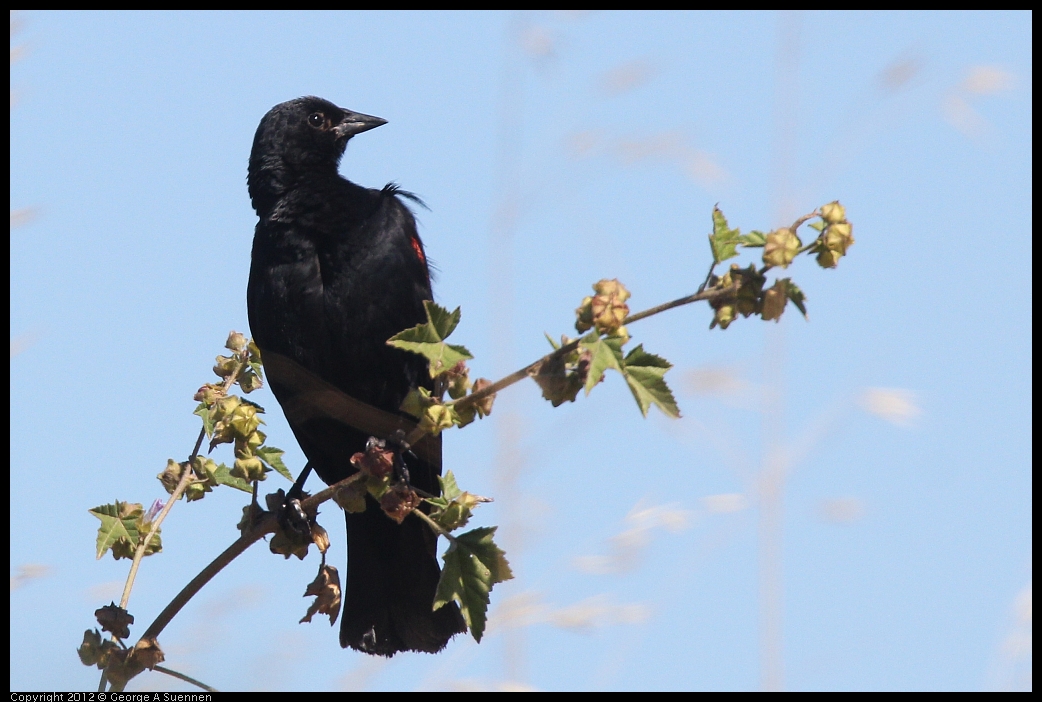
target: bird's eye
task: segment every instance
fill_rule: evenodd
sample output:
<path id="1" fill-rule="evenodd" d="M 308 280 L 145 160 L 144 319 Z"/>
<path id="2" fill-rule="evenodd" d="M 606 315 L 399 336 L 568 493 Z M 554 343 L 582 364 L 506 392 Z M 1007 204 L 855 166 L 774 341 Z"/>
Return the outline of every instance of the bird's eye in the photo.
<path id="1" fill-rule="evenodd" d="M 325 123 L 325 119 L 324 114 L 316 112 L 308 116 L 308 121 L 309 125 L 315 128 L 321 128 Z"/>

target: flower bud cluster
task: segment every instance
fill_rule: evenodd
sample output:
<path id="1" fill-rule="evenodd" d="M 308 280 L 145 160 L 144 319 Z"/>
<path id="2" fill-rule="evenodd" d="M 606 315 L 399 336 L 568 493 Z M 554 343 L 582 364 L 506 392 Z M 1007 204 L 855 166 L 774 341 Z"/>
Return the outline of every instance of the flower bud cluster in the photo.
<path id="1" fill-rule="evenodd" d="M 822 221 L 825 226 L 815 245 L 813 250 L 817 255 L 816 259 L 819 265 L 824 268 L 835 268 L 840 260 L 855 242 L 852 232 L 852 225 L 846 218 L 845 209 L 837 200 L 822 207 L 821 212 Z"/>
<path id="2" fill-rule="evenodd" d="M 616 279 L 609 280 L 604 279 L 593 285 L 596 295 L 585 297 L 576 312 L 577 320 L 575 326 L 581 334 L 594 327 L 599 333 L 616 334 L 621 328 L 624 332 L 623 322 L 630 312 L 626 301 L 630 296 L 629 291 Z"/>

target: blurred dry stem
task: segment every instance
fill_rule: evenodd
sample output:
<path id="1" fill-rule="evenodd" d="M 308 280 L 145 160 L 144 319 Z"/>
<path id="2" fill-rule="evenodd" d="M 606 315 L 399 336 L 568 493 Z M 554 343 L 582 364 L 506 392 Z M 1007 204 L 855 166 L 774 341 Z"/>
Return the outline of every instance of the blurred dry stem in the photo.
<path id="1" fill-rule="evenodd" d="M 588 158 L 600 155 L 606 155 L 616 159 L 624 166 L 633 166 L 647 162 L 663 162 L 675 165 L 687 176 L 704 188 L 729 180 L 729 175 L 713 155 L 690 145 L 690 139 L 680 130 L 670 130 L 636 136 L 612 136 L 599 129 L 588 129 L 571 133 L 565 139 L 565 149 L 574 158 Z"/>
<path id="2" fill-rule="evenodd" d="M 917 56 L 904 57 L 894 61 L 887 66 L 878 74 L 877 79 L 881 87 L 885 92 L 892 93 L 907 87 L 915 77 L 921 74 L 924 64 L 923 58 Z"/>
<path id="3" fill-rule="evenodd" d="M 540 592 L 524 591 L 505 599 L 497 609 L 495 620 L 497 628 L 524 628 L 541 624 L 548 624 L 558 628 L 584 632 L 589 632 L 599 627 L 621 624 L 636 625 L 645 623 L 650 619 L 652 612 L 651 607 L 643 603 L 619 603 L 612 595 L 605 593 L 595 595 L 569 605 L 554 606 L 546 602 Z"/>
<path id="4" fill-rule="evenodd" d="M 637 59 L 619 65 L 603 74 L 600 83 L 600 91 L 607 96 L 612 97 L 638 88 L 651 81 L 658 71 L 649 59 Z"/>
<path id="5" fill-rule="evenodd" d="M 862 501 L 856 498 L 845 497 L 847 498 L 831 498 L 822 500 L 820 506 L 820 512 L 823 519 L 828 522 L 840 524 L 856 522 L 864 516 L 865 510 Z"/>
<path id="6" fill-rule="evenodd" d="M 36 210 L 33 208 L 18 208 L 10 211 L 10 225 L 12 228 L 22 226 L 27 224 L 35 218 L 37 214 Z"/>
<path id="7" fill-rule="evenodd" d="M 13 358 L 23 352 L 34 344 L 39 339 L 40 333 L 36 331 L 32 331 L 11 339 L 10 344 L 10 357 Z"/>
<path id="8" fill-rule="evenodd" d="M 642 556 L 650 544 L 653 531 L 657 529 L 664 529 L 673 533 L 678 533 L 687 529 L 692 522 L 694 515 L 692 511 L 682 508 L 676 503 L 664 505 L 646 505 L 643 499 L 626 515 L 624 521 L 626 528 L 608 540 L 608 555 L 579 556 L 573 560 L 574 566 L 581 571 L 598 575 L 619 573 L 631 571 L 639 565 Z"/>
<path id="9" fill-rule="evenodd" d="M 709 513 L 716 514 L 722 514 L 733 513 L 745 510 L 749 507 L 749 501 L 747 497 L 740 493 L 726 493 L 722 494 L 704 496 L 701 500 L 704 507 Z"/>
<path id="10" fill-rule="evenodd" d="M 897 426 L 908 428 L 914 426 L 922 411 L 917 403 L 915 394 L 909 390 L 897 388 L 867 388 L 861 398 L 861 405 L 867 411 Z"/>
<path id="11" fill-rule="evenodd" d="M 17 568 L 17 573 L 10 578 L 10 584 L 11 592 L 25 585 L 34 580 L 50 576 L 52 573 L 52 567 L 42 564 L 23 564 Z"/>
<path id="12" fill-rule="evenodd" d="M 1014 75 L 1002 67 L 989 65 L 976 65 L 969 68 L 964 77 L 942 101 L 942 111 L 945 118 L 951 125 L 966 136 L 975 139 L 983 137 L 989 130 L 989 122 L 972 106 L 971 99 L 994 95 L 1013 90 L 1015 83 Z"/>
<path id="13" fill-rule="evenodd" d="M 1015 596 L 1011 609 L 1011 619 L 1007 631 L 1000 644 L 996 659 L 990 673 L 993 688 L 1002 691 L 1032 691 L 1033 606 L 1032 583 L 1028 582 Z"/>

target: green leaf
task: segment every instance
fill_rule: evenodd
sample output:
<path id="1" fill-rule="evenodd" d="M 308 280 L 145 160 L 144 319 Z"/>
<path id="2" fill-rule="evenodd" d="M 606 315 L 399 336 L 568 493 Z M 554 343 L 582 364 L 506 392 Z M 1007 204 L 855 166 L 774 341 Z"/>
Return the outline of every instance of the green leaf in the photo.
<path id="1" fill-rule="evenodd" d="M 713 214 L 713 233 L 709 237 L 715 264 L 737 256 L 737 245 L 740 240 L 740 229 L 729 229 L 726 218 L 718 207 L 714 207 Z"/>
<path id="2" fill-rule="evenodd" d="M 151 526 L 143 522 L 144 512 L 141 504 L 116 501 L 115 504 L 105 504 L 88 511 L 101 521 L 96 542 L 96 553 L 98 560 L 111 548 L 114 559 L 132 558 L 142 535 L 146 534 Z M 145 556 L 161 551 L 160 536 L 158 532 L 150 542 Z"/>
<path id="3" fill-rule="evenodd" d="M 601 380 L 606 369 L 612 368 L 622 373 L 623 361 L 621 348 L 624 341 L 618 337 L 610 337 L 602 339 L 594 333 L 584 338 L 580 343 L 581 347 L 588 349 L 591 353 L 590 365 L 585 386 L 587 396 L 594 386 Z"/>
<path id="4" fill-rule="evenodd" d="M 433 330 L 437 335 L 439 340 L 444 340 L 455 330 L 461 318 L 461 309 L 458 307 L 451 313 L 444 308 L 431 301 L 424 301 L 425 310 L 427 314 L 429 322 Z"/>
<path id="5" fill-rule="evenodd" d="M 553 348 L 555 350 L 559 349 L 561 345 L 556 342 L 544 331 L 544 336 Z"/>
<path id="6" fill-rule="evenodd" d="M 441 486 L 442 495 L 434 498 L 427 498 L 426 501 L 437 509 L 446 509 L 453 499 L 459 497 L 462 493 L 459 489 L 451 469 L 443 476 L 438 476 L 438 480 Z"/>
<path id="7" fill-rule="evenodd" d="M 428 407 L 434 403 L 431 397 L 430 391 L 422 387 L 411 389 L 400 406 L 401 410 L 408 413 L 417 418 L 422 417 Z"/>
<path id="8" fill-rule="evenodd" d="M 820 233 L 825 228 L 826 224 L 823 220 L 819 220 L 814 222 L 809 223 L 808 226 L 814 229 Z"/>
<path id="9" fill-rule="evenodd" d="M 193 413 L 201 417 L 207 438 L 212 438 L 214 427 L 214 423 L 211 417 L 210 407 L 205 403 L 201 402 Z"/>
<path id="10" fill-rule="evenodd" d="M 283 450 L 270 446 L 261 446 L 255 449 L 255 454 L 266 464 L 277 471 L 290 482 L 294 482 L 294 477 L 281 459 L 285 452 Z"/>
<path id="11" fill-rule="evenodd" d="M 122 539 L 129 541 L 132 545 L 136 546 L 138 538 L 136 523 L 137 518 L 143 514 L 143 507 L 139 504 L 130 504 L 118 501 L 114 504 L 107 504 L 96 507 L 88 511 L 101 521 L 96 542 L 96 556 L 99 560 L 108 549 Z"/>
<path id="12" fill-rule="evenodd" d="M 668 361 L 656 355 L 644 352 L 642 344 L 631 351 L 625 358 L 623 373 L 632 393 L 645 417 L 651 404 L 655 404 L 668 416 L 677 418 L 681 415 L 675 399 L 664 379 L 664 374 L 673 366 Z"/>
<path id="13" fill-rule="evenodd" d="M 462 313 L 458 307 L 451 313 L 431 301 L 424 301 L 428 322 L 416 326 L 398 333 L 386 342 L 392 346 L 426 357 L 429 362 L 429 371 L 432 378 L 455 366 L 459 361 L 474 358 L 464 346 L 447 344 L 443 341 L 449 336 L 458 324 Z"/>
<path id="14" fill-rule="evenodd" d="M 217 466 L 213 473 L 214 479 L 219 485 L 227 485 L 244 492 L 252 494 L 252 484 L 241 478 L 231 475 L 229 467 L 222 463 Z"/>
<path id="15" fill-rule="evenodd" d="M 443 477 L 438 477 L 442 488 L 442 496 L 435 498 L 429 498 L 425 500 L 435 508 L 429 516 L 444 529 L 451 531 L 463 526 L 467 523 L 472 515 L 473 510 L 479 503 L 491 501 L 490 499 L 476 495 L 460 490 L 451 471 Z"/>
<path id="16" fill-rule="evenodd" d="M 513 577 L 504 553 L 492 540 L 497 527 L 481 527 L 465 533 L 453 539 L 443 558 L 445 563 L 433 606 L 435 610 L 453 600 L 459 604 L 461 612 L 475 640 L 480 643 L 486 624 L 486 614 L 489 603 L 489 593 L 496 583 L 503 582 Z"/>
<path id="17" fill-rule="evenodd" d="M 806 297 L 802 290 L 792 282 L 791 278 L 785 279 L 787 296 L 790 301 L 797 307 L 806 319 L 809 319 L 805 304 Z"/>
<path id="18" fill-rule="evenodd" d="M 442 492 L 441 498 L 450 501 L 458 497 L 463 494 L 459 487 L 451 470 L 448 470 L 445 476 L 439 476 L 438 480 L 441 486 Z"/>
<path id="19" fill-rule="evenodd" d="M 747 247 L 764 247 L 766 243 L 766 234 L 755 230 L 746 235 L 740 235 L 738 239 L 740 243 Z"/>

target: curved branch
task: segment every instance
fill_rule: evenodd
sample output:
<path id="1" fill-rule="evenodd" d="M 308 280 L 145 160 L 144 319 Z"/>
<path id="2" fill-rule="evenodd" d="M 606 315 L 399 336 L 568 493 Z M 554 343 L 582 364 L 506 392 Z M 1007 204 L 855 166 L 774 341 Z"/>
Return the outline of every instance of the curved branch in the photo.
<path id="1" fill-rule="evenodd" d="M 174 617 L 196 593 L 234 559 L 267 534 L 274 533 L 277 527 L 277 520 L 273 512 L 263 512 L 257 522 L 219 555 L 182 589 L 155 619 L 142 635 L 142 639 L 150 637 L 157 638 Z M 310 512 L 324 502 L 332 499 L 337 490 L 364 477 L 363 473 L 359 472 L 301 501 L 301 509 Z"/>

